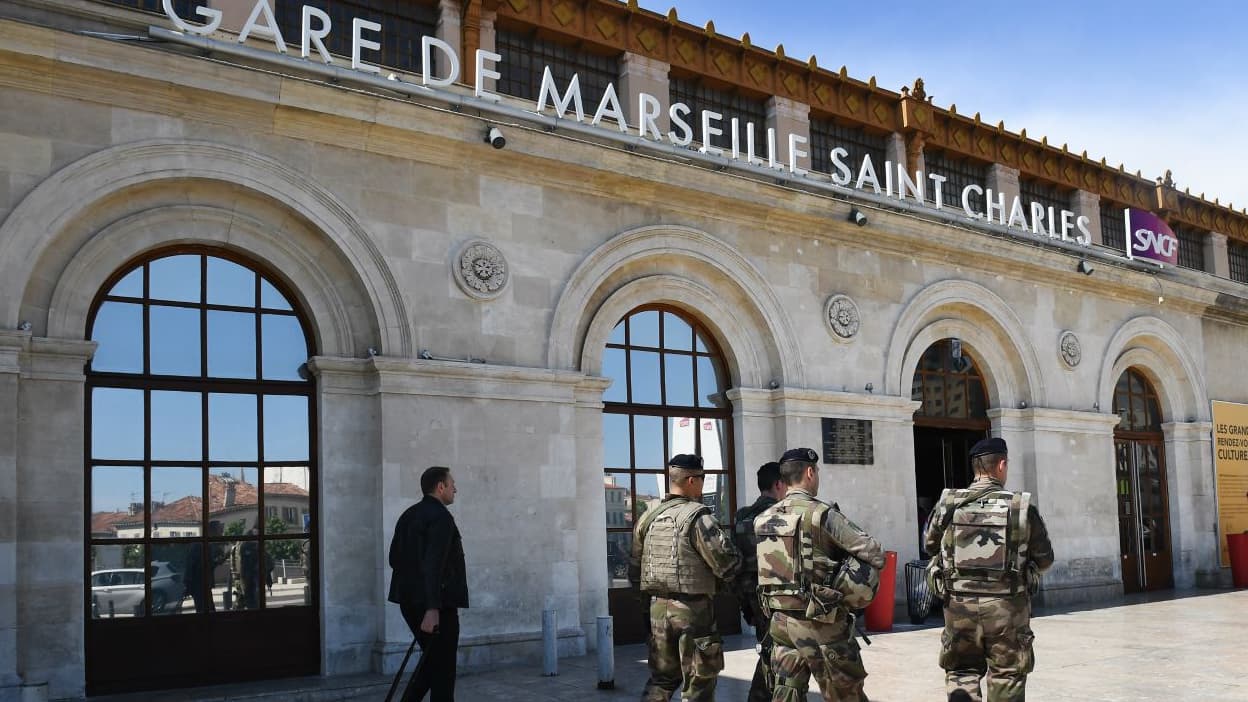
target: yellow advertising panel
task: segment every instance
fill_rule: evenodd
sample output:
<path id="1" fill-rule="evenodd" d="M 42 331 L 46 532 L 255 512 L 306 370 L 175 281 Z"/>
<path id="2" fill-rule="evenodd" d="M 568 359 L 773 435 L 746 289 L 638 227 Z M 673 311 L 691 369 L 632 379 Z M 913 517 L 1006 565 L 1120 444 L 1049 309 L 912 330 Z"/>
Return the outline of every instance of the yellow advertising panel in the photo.
<path id="1" fill-rule="evenodd" d="M 1248 531 L 1248 405 L 1216 401 L 1212 402 L 1214 464 L 1217 481 L 1217 502 L 1220 561 L 1223 567 L 1230 567 L 1226 535 Z"/>

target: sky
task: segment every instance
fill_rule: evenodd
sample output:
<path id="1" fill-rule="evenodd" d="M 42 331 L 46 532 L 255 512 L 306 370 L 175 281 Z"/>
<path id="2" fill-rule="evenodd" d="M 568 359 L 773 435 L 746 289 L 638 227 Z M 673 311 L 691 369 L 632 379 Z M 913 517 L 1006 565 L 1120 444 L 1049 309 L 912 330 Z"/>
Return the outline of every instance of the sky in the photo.
<path id="1" fill-rule="evenodd" d="M 1239 168 L 1248 152 L 1248 132 L 1238 122 L 1248 119 L 1248 37 L 1248 4 L 1219 0 L 1179 2 L 1104 0 L 1048 0 L 1039 3 L 893 0 L 879 3 L 781 0 L 760 3 L 737 0 L 677 0 L 678 18 L 699 27 L 713 19 L 717 33 L 737 38 L 748 31 L 753 45 L 771 50 L 783 43 L 786 55 L 803 61 L 814 54 L 819 66 L 836 72 L 844 64 L 852 78 L 864 81 L 875 75 L 879 86 L 896 92 L 922 76 L 928 96 L 942 109 L 954 103 L 960 115 L 979 113 L 986 124 L 1002 122 L 1012 134 L 1026 128 L 1029 138 L 1047 137 L 1051 145 L 1068 144 L 1072 153 L 1088 152 L 1089 157 L 1156 179 L 1170 169 L 1178 187 L 1242 209 L 1248 206 L 1248 181 Z M 672 4 L 641 0 L 641 7 L 665 14 Z"/>

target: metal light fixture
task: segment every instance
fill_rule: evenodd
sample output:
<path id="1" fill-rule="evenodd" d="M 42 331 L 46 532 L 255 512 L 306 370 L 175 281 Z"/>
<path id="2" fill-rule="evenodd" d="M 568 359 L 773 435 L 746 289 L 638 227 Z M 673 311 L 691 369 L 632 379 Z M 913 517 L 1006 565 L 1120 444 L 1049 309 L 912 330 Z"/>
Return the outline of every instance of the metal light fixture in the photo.
<path id="1" fill-rule="evenodd" d="M 1085 275 L 1092 275 L 1095 270 L 1095 267 L 1085 259 L 1081 259 L 1077 266 L 1076 271 Z"/>
<path id="2" fill-rule="evenodd" d="M 506 140 L 503 134 L 499 128 L 491 126 L 487 132 L 484 140 L 496 149 L 500 149 L 504 148 L 506 144 Z"/>
<path id="3" fill-rule="evenodd" d="M 856 208 L 851 208 L 849 215 L 849 220 L 858 226 L 863 227 L 868 224 L 868 219 L 865 214 L 855 207 Z"/>

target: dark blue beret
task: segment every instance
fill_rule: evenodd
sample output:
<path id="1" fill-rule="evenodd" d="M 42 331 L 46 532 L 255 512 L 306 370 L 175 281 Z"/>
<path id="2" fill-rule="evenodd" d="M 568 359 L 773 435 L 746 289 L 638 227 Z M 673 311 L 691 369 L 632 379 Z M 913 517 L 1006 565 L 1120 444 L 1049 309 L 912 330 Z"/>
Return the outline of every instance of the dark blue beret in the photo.
<path id="1" fill-rule="evenodd" d="M 668 461 L 668 466 L 681 468 L 690 470 L 703 471 L 703 458 L 694 454 L 677 454 Z"/>
<path id="2" fill-rule="evenodd" d="M 1000 454 L 1008 454 L 1007 443 L 1002 439 L 996 437 L 980 440 L 970 449 L 969 456 L 972 458 L 983 455 Z"/>
<path id="3" fill-rule="evenodd" d="M 783 454 L 780 460 L 781 463 L 793 461 L 798 461 L 810 463 L 817 463 L 819 459 L 818 453 L 809 448 L 797 448 L 788 450 Z"/>

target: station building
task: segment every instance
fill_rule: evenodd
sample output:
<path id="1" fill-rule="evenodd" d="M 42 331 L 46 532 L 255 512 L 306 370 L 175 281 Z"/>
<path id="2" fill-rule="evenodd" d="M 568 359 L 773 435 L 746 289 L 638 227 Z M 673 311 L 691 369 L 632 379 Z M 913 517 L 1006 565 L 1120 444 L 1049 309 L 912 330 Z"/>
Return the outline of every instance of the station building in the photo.
<path id="1" fill-rule="evenodd" d="M 696 450 L 712 472 L 704 499 L 724 522 L 756 497 L 755 469 L 789 447 L 814 446 L 823 456 L 823 493 L 905 561 L 917 557 L 920 522 L 942 488 L 966 484 L 968 443 L 995 434 L 1011 444 L 1010 487 L 1030 490 L 1046 518 L 1058 558 L 1040 594 L 1046 604 L 1095 602 L 1133 591 L 1220 585 L 1209 401 L 1248 402 L 1242 357 L 1248 320 L 1248 214 L 1066 146 L 930 100 L 921 81 L 898 91 L 689 23 L 614 0 L 313 0 L 265 3 L 179 0 L 11 0 L 0 6 L 0 699 L 49 699 L 267 677 L 394 670 L 411 637 L 396 607 L 386 603 L 390 530 L 401 511 L 420 498 L 419 474 L 427 465 L 451 465 L 461 490 L 453 510 L 465 538 L 472 606 L 462 614 L 465 666 L 532 660 L 540 654 L 542 610 L 556 609 L 562 655 L 594 649 L 596 616 L 614 614 L 617 642 L 641 640 L 644 619 L 622 570 L 634 519 L 664 494 L 663 457 Z M 1175 236 L 1141 244 L 1177 248 L 1177 266 L 1128 259 L 1127 207 L 1159 217 Z M 722 627 L 738 626 L 726 604 Z"/>

